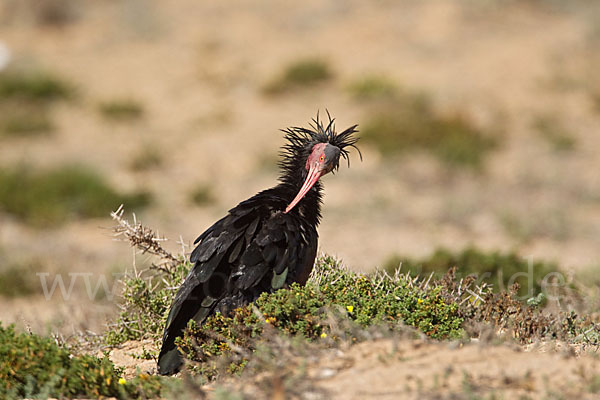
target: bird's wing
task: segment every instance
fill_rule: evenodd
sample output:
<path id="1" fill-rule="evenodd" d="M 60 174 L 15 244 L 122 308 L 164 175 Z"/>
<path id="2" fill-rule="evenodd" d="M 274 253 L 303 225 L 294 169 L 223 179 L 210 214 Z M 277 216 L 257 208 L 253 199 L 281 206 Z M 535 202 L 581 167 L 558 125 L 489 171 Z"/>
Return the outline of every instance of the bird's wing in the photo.
<path id="1" fill-rule="evenodd" d="M 263 224 L 261 228 L 240 257 L 240 261 L 232 271 L 231 280 L 234 290 L 243 291 L 255 288 L 261 291 L 272 291 L 283 287 L 286 282 L 298 281 L 298 276 L 302 274 L 308 263 L 311 268 L 315 257 L 317 240 L 316 231 L 309 232 L 296 220 L 294 216 L 279 212 L 270 216 Z"/>
<path id="2" fill-rule="evenodd" d="M 181 356 L 175 345 L 175 339 L 181 335 L 188 322 L 193 319 L 200 323 L 214 310 L 217 300 L 222 296 L 220 288 L 223 284 L 223 278 L 220 283 L 216 278 L 222 275 L 228 277 L 228 261 L 233 252 L 238 251 L 239 241 L 255 223 L 256 218 L 261 213 L 253 213 L 252 209 L 236 207 L 209 228 L 196 239 L 197 246 L 190 256 L 190 261 L 195 264 L 178 290 L 167 318 L 163 335 L 163 342 L 158 362 L 159 374 L 172 374 L 178 370 L 182 362 Z M 221 266 L 218 274 L 214 271 Z"/>
<path id="3" fill-rule="evenodd" d="M 272 213 L 267 207 L 261 207 L 254 204 L 242 203 L 201 235 L 197 240 L 198 244 L 189 258 L 195 264 L 177 293 L 168 316 L 163 337 L 163 344 L 159 358 L 159 371 L 166 374 L 174 372 L 181 364 L 181 358 L 174 343 L 176 337 L 180 336 L 189 320 L 193 319 L 200 323 L 216 310 L 225 312 L 254 300 L 262 292 L 275 290 L 303 275 L 305 268 L 312 268 L 316 251 L 316 231 L 307 232 L 295 217 L 279 212 Z"/>

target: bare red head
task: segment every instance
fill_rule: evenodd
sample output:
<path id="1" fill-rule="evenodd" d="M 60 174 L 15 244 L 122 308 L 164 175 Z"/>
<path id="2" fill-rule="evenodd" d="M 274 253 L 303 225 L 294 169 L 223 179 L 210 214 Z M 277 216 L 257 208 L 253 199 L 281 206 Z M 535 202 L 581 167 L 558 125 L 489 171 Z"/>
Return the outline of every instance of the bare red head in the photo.
<path id="1" fill-rule="evenodd" d="M 341 151 L 338 147 L 328 143 L 317 143 L 312 147 L 312 151 L 307 159 L 305 167 L 307 172 L 307 175 L 303 185 L 294 199 L 286 208 L 285 213 L 288 213 L 306 194 L 314 185 L 320 177 L 330 172 L 339 166 L 339 158 Z"/>
<path id="2" fill-rule="evenodd" d="M 355 135 L 357 125 L 352 126 L 340 133 L 336 133 L 334 119 L 327 113 L 328 119 L 327 123 L 319 119 L 319 115 L 315 118 L 309 128 L 297 127 L 292 127 L 284 130 L 286 142 L 282 148 L 280 166 L 281 170 L 280 181 L 286 186 L 295 188 L 298 192 L 295 197 L 285 209 L 285 213 L 290 212 L 306 195 L 315 185 L 320 177 L 338 168 L 340 156 L 349 162 L 349 154 L 348 149 L 351 147 L 356 149 L 361 157 L 360 151 L 355 145 L 358 139 Z"/>

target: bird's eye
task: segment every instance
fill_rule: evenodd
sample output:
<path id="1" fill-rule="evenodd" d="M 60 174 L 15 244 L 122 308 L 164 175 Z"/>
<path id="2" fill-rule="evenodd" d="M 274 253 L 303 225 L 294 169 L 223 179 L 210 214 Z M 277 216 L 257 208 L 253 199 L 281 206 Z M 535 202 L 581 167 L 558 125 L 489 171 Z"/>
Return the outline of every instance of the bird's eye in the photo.
<path id="1" fill-rule="evenodd" d="M 319 159 L 321 162 L 324 161 L 325 157 L 323 154 L 319 157 L 321 158 Z"/>

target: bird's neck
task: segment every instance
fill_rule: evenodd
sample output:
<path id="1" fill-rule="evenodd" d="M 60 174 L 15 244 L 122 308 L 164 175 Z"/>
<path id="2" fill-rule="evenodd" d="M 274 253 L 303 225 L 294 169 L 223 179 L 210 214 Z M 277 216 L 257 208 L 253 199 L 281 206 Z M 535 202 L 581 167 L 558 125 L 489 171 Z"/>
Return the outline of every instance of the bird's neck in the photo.
<path id="1" fill-rule="evenodd" d="M 319 224 L 321 217 L 322 190 L 323 190 L 321 182 L 316 182 L 315 184 L 292 210 L 290 210 L 290 213 L 298 215 L 315 227 Z M 303 182 L 297 183 L 287 182 L 283 182 L 277 187 L 281 188 L 286 204 L 291 203 L 301 188 Z"/>

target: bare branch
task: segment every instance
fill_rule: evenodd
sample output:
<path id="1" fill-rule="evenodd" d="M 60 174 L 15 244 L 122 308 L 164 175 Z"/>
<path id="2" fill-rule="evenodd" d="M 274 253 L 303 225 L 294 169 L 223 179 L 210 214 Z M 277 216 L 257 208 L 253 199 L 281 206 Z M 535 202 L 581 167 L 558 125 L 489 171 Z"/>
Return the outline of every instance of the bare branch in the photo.
<path id="1" fill-rule="evenodd" d="M 131 246 L 138 249 L 143 254 L 147 253 L 158 257 L 162 261 L 152 265 L 157 269 L 163 270 L 167 273 L 181 263 L 181 260 L 163 248 L 160 243 L 168 239 L 161 237 L 150 228 L 137 221 L 135 214 L 133 214 L 133 224 L 123 217 L 124 211 L 123 204 L 115 211 L 111 212 L 111 216 L 118 225 L 114 226 L 113 230 L 115 238 L 120 239 L 123 237 L 130 242 Z"/>

